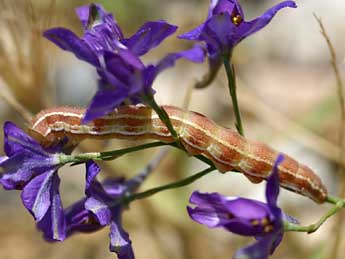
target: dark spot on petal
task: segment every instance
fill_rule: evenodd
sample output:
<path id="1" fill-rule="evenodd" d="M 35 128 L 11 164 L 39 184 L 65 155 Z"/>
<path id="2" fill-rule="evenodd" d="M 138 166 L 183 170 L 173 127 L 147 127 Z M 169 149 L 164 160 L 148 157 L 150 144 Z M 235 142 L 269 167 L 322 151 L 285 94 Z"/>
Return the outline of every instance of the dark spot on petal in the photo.
<path id="1" fill-rule="evenodd" d="M 225 216 L 227 219 L 233 219 L 234 218 L 233 214 L 229 213 L 226 213 Z"/>

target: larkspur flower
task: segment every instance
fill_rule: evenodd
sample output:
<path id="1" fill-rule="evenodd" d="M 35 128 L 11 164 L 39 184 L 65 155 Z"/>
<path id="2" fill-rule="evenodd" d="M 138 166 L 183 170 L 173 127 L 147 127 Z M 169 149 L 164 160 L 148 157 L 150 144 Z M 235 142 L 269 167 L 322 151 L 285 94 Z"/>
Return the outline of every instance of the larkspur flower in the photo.
<path id="1" fill-rule="evenodd" d="M 106 226 L 110 226 L 110 251 L 115 252 L 119 259 L 130 259 L 134 258 L 134 253 L 131 245 L 131 241 L 128 234 L 122 227 L 122 214 L 125 207 L 124 198 L 137 189 L 144 179 L 145 175 L 140 175 L 126 181 L 122 178 L 112 179 L 107 179 L 101 183 L 97 181 L 96 177 L 100 169 L 96 164 L 87 164 L 86 186 L 85 191 L 86 197 L 77 202 L 65 210 L 66 222 L 66 228 L 67 236 L 80 232 L 85 233 L 96 231 L 105 227 Z"/>
<path id="2" fill-rule="evenodd" d="M 279 245 L 283 237 L 284 230 L 283 219 L 297 223 L 292 217 L 286 216 L 277 205 L 277 198 L 279 194 L 279 181 L 277 168 L 284 158 L 282 154 L 278 156 L 271 174 L 267 181 L 266 192 L 267 203 L 244 198 L 232 197 L 226 197 L 218 193 L 201 193 L 196 191 L 191 195 L 190 202 L 197 207 L 187 207 L 189 215 L 193 220 L 210 228 L 221 227 L 236 234 L 246 236 L 253 236 L 258 240 L 253 244 L 248 246 L 237 251 L 234 258 L 251 258 L 264 259 L 274 252 L 275 248 Z"/>
<path id="3" fill-rule="evenodd" d="M 200 63 L 204 61 L 204 52 L 201 47 L 197 45 L 191 49 L 175 53 L 170 53 L 155 65 L 144 65 L 139 57 L 145 54 L 151 49 L 157 46 L 166 38 L 176 31 L 177 27 L 162 21 L 151 21 L 144 24 L 134 35 L 129 38 L 125 38 L 119 27 L 111 14 L 105 12 L 103 8 L 99 5 L 90 4 L 90 7 L 84 6 L 76 10 L 85 32 L 81 39 L 68 29 L 60 28 L 56 28 L 48 30 L 44 33 L 44 36 L 65 50 L 73 52 L 77 57 L 95 66 L 100 77 L 98 90 L 92 100 L 88 108 L 83 121 L 85 123 L 107 114 L 126 100 L 128 100 L 132 103 L 144 102 L 144 96 L 150 96 L 154 94 L 152 87 L 153 82 L 156 77 L 161 71 L 174 65 L 175 61 L 181 58 Z"/>
<path id="4" fill-rule="evenodd" d="M 59 152 L 61 152 L 63 145 L 59 145 L 53 148 L 46 149 L 42 147 L 33 139 L 11 122 L 4 123 L 4 148 L 6 156 L 1 158 L 0 167 L 0 184 L 7 190 L 14 190 L 12 189 L 22 190 L 21 197 L 24 205 L 34 217 L 35 221 L 39 223 L 39 227 L 44 233 L 49 238 L 61 241 L 65 239 L 65 223 L 59 191 L 60 180 L 57 172 L 60 166 Z"/>
<path id="5" fill-rule="evenodd" d="M 209 73 L 202 81 L 198 83 L 196 87 L 201 88 L 207 86 L 215 77 L 224 58 L 230 58 L 233 49 L 240 41 L 265 27 L 280 9 L 287 7 L 297 8 L 295 2 L 291 1 L 285 1 L 278 4 L 269 9 L 262 15 L 250 21 L 245 21 L 243 10 L 237 0 L 211 0 L 206 21 L 194 29 L 179 36 L 179 38 L 189 40 L 205 42 L 206 44 L 209 60 Z"/>
<path id="6" fill-rule="evenodd" d="M 91 5 L 81 6 L 75 10 L 82 24 L 84 30 L 84 34 L 81 38 L 71 31 L 64 28 L 53 28 L 45 31 L 43 35 L 50 40 L 63 49 L 72 52 L 80 59 L 98 67 L 102 67 L 102 60 L 104 51 L 116 51 L 119 49 L 128 49 L 134 54 L 140 56 L 145 54 L 151 49 L 159 45 L 164 39 L 172 34 L 176 31 L 177 27 L 162 20 L 154 21 L 150 21 L 141 26 L 138 31 L 128 38 L 124 37 L 122 32 L 112 14 L 106 12 L 102 6 L 98 4 L 89 4 Z"/>

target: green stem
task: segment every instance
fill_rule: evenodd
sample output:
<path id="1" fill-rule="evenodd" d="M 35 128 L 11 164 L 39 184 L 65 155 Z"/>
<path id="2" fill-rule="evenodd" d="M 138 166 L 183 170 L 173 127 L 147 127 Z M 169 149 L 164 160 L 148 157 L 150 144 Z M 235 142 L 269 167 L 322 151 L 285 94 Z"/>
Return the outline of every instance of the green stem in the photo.
<path id="1" fill-rule="evenodd" d="M 150 189 L 146 191 L 138 193 L 131 194 L 128 198 L 128 202 L 135 201 L 133 200 L 143 199 L 153 195 L 159 192 L 170 189 L 182 187 L 192 183 L 200 178 L 216 169 L 214 166 L 210 166 L 210 167 L 189 177 L 179 181 L 165 185 Z"/>
<path id="2" fill-rule="evenodd" d="M 321 217 L 318 222 L 315 223 L 307 226 L 300 226 L 292 223 L 286 222 L 284 222 L 284 227 L 285 231 L 292 231 L 303 232 L 312 233 L 316 231 L 327 219 L 335 214 L 345 206 L 345 200 L 341 200 L 339 199 L 335 206 L 331 208 L 328 212 Z"/>
<path id="3" fill-rule="evenodd" d="M 336 204 L 341 201 L 342 201 L 342 199 L 338 197 L 332 196 L 327 196 L 326 201 L 327 202 L 332 204 Z"/>
<path id="4" fill-rule="evenodd" d="M 168 129 L 175 141 L 175 142 L 179 143 L 179 137 L 172 124 L 170 120 L 169 116 L 165 110 L 157 104 L 153 96 L 146 96 L 145 95 L 144 100 L 158 115 L 161 121 L 166 125 Z"/>
<path id="5" fill-rule="evenodd" d="M 84 154 L 70 155 L 61 154 L 60 153 L 59 158 L 61 164 L 74 163 L 82 163 L 92 159 L 93 160 L 110 160 L 115 159 L 125 154 L 145 149 L 162 146 L 169 145 L 168 143 L 164 143 L 159 141 L 156 142 L 154 142 L 140 145 L 123 149 L 110 151 L 102 152 L 82 153 Z"/>
<path id="6" fill-rule="evenodd" d="M 230 65 L 230 58 L 227 56 L 223 58 L 223 62 L 226 72 L 228 80 L 228 84 L 229 90 L 233 105 L 234 112 L 236 120 L 236 121 L 235 125 L 238 132 L 240 134 L 244 137 L 244 132 L 242 124 L 240 112 L 238 103 L 237 99 L 236 86 L 236 80 L 234 71 L 234 67 Z"/>
<path id="7" fill-rule="evenodd" d="M 134 152 L 145 149 L 162 146 L 168 145 L 186 151 L 177 144 L 178 143 L 172 142 L 174 143 L 166 143 L 158 141 L 157 142 L 153 142 L 123 149 L 103 152 L 96 152 L 86 153 L 74 155 L 70 155 L 60 154 L 59 157 L 59 163 L 62 164 L 72 163 L 75 164 L 83 163 L 89 160 L 110 160 L 115 159 L 125 154 Z M 196 155 L 195 157 L 199 160 L 209 165 L 210 166 L 214 166 L 213 162 L 204 156 L 202 155 Z"/>

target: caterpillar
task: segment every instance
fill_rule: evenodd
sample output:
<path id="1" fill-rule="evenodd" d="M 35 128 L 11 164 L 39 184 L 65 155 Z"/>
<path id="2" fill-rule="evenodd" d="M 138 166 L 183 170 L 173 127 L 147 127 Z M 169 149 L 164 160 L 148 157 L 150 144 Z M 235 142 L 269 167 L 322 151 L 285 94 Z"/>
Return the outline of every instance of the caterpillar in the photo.
<path id="1" fill-rule="evenodd" d="M 254 183 L 260 182 L 268 177 L 279 153 L 263 143 L 246 139 L 233 130 L 220 126 L 205 116 L 196 112 L 186 111 L 173 106 L 162 106 L 169 116 L 173 126 L 177 133 L 182 145 L 190 155 L 203 155 L 210 159 L 221 173 L 233 170 L 241 172 Z M 153 139 L 168 143 L 175 141 L 167 128 L 157 115 L 150 107 L 128 105 L 119 107 L 109 114 L 86 124 L 80 124 L 86 109 L 78 108 L 64 107 L 47 109 L 40 112 L 29 124 L 28 133 L 43 146 L 50 146 L 57 143 L 67 135 L 69 144 L 74 145 L 87 138 L 121 138 L 133 140 L 142 139 Z M 323 203 L 327 197 L 327 190 L 317 175 L 308 167 L 299 163 L 284 153 L 284 160 L 278 167 L 280 185 L 285 188 L 308 197 L 318 203 Z"/>

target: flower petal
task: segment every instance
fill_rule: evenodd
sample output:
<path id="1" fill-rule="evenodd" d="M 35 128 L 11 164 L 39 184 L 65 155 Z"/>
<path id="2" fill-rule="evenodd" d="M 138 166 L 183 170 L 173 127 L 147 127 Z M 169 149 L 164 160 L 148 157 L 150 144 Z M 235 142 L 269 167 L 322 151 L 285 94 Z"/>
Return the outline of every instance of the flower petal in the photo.
<path id="1" fill-rule="evenodd" d="M 43 231 L 44 237 L 47 241 L 63 241 L 66 237 L 66 227 L 65 218 L 60 196 L 59 189 L 60 180 L 57 173 L 52 173 L 52 182 L 50 190 L 50 206 L 48 210 L 42 220 L 37 223 L 37 227 L 42 231 Z"/>
<path id="2" fill-rule="evenodd" d="M 202 32 L 204 27 L 204 23 L 200 25 L 190 31 L 179 35 L 178 38 L 182 39 L 191 40 L 199 40 L 199 38 Z"/>
<path id="3" fill-rule="evenodd" d="M 111 13 L 107 13 L 101 5 L 97 4 L 91 3 L 92 4 L 79 7 L 75 10 L 82 24 L 85 31 L 91 31 L 97 26 L 102 27 L 106 30 L 113 32 L 111 36 L 117 39 L 122 39 L 123 35 L 119 26 Z M 97 30 L 99 31 L 99 27 Z M 91 12 L 91 17 L 90 15 Z"/>
<path id="4" fill-rule="evenodd" d="M 93 65 L 99 68 L 100 64 L 98 58 L 93 51 L 86 42 L 82 40 L 71 31 L 67 29 L 63 28 L 55 28 L 45 31 L 42 35 L 51 41 L 64 50 L 74 53 L 76 57 Z"/>
<path id="5" fill-rule="evenodd" d="M 269 210 L 267 205 L 259 201 L 243 198 L 231 197 L 227 197 L 222 195 L 218 193 L 201 193 L 197 191 L 194 191 L 190 198 L 190 203 L 194 204 L 200 208 L 212 209 L 220 213 L 227 214 L 231 214 L 233 217 L 245 219 L 249 220 L 254 219 L 263 218 L 267 216 Z"/>
<path id="6" fill-rule="evenodd" d="M 105 226 L 105 225 L 109 225 L 111 221 L 111 213 L 110 209 L 107 204 L 99 200 L 94 198 L 95 197 L 91 197 L 87 199 L 85 203 L 85 209 L 89 210 L 90 211 L 96 216 L 98 220 L 100 225 Z M 116 208 L 112 208 L 113 211 Z"/>
<path id="7" fill-rule="evenodd" d="M 55 169 L 46 173 L 39 175 L 34 178 L 25 186 L 21 195 L 22 201 L 24 205 L 30 212 L 34 217 L 36 221 L 40 221 L 43 218 L 51 204 L 51 191 L 53 183 L 53 177 L 56 173 Z"/>
<path id="8" fill-rule="evenodd" d="M 81 22 L 84 29 L 87 29 L 89 18 L 89 13 L 90 5 L 85 5 L 76 8 L 75 11 L 78 17 Z"/>
<path id="9" fill-rule="evenodd" d="M 278 4 L 267 10 L 264 14 L 257 18 L 251 21 L 247 22 L 242 22 L 240 25 L 241 35 L 240 40 L 241 40 L 256 32 L 260 30 L 268 24 L 276 14 L 277 12 L 283 8 L 288 7 L 293 8 L 297 8 L 296 2 L 292 1 L 285 1 Z"/>
<path id="10" fill-rule="evenodd" d="M 206 42 L 210 56 L 219 55 L 221 54 L 228 55 L 233 47 L 238 43 L 239 36 L 236 32 L 238 28 L 233 24 L 231 20 L 231 16 L 227 13 L 223 13 L 216 15 L 212 16 L 205 24 L 205 26 L 200 36 L 200 39 Z"/>
<path id="11" fill-rule="evenodd" d="M 16 126 L 14 123 L 8 121 L 6 122 L 5 122 L 3 127 L 4 131 L 4 149 L 8 157 L 10 157 L 16 154 L 20 151 L 26 150 L 30 150 L 32 152 L 40 154 L 47 154 L 41 146 L 32 138 L 26 133 Z"/>
<path id="12" fill-rule="evenodd" d="M 134 259 L 134 253 L 132 248 L 131 241 L 127 232 L 122 228 L 121 219 L 121 211 L 119 211 L 115 216 L 111 224 L 109 238 L 110 236 L 110 251 L 115 252 L 117 255 L 119 259 Z"/>
<path id="13" fill-rule="evenodd" d="M 269 257 L 269 255 L 273 253 L 275 248 L 279 245 L 282 239 L 283 235 L 283 233 L 273 233 L 272 235 L 268 235 L 260 238 L 259 240 L 254 243 L 239 250 L 235 253 L 234 259 L 244 259 L 248 258 L 255 259 L 265 259 Z"/>
<path id="14" fill-rule="evenodd" d="M 266 199 L 268 203 L 271 207 L 277 207 L 277 198 L 279 194 L 279 182 L 278 167 L 282 162 L 284 160 L 284 156 L 283 154 L 279 154 L 274 164 L 271 175 L 269 176 L 267 180 L 266 195 Z"/>
<path id="15" fill-rule="evenodd" d="M 86 163 L 86 178 L 85 193 L 90 188 L 91 184 L 95 179 L 96 175 L 97 176 L 101 169 L 100 168 L 94 161 L 91 160 Z"/>
<path id="16" fill-rule="evenodd" d="M 235 8 L 240 5 L 236 2 L 238 1 L 220 0 L 218 0 L 217 3 L 212 10 L 212 14 L 215 15 L 223 13 L 227 13 L 231 15 L 234 11 Z"/>
<path id="17" fill-rule="evenodd" d="M 93 232 L 103 228 L 105 226 L 101 226 L 95 217 L 90 211 L 85 209 L 85 204 L 86 198 L 80 200 L 65 210 L 66 226 L 66 236 L 69 236 L 76 232 L 80 232 L 85 233 Z"/>
<path id="18" fill-rule="evenodd" d="M 173 53 L 171 53 L 165 56 L 156 66 L 156 71 L 155 73 L 157 74 L 166 69 L 173 66 L 178 59 L 183 58 L 196 63 L 200 63 L 204 62 L 205 52 L 203 48 L 200 45 L 196 44 L 192 48 L 184 51 Z"/>
<path id="19" fill-rule="evenodd" d="M 93 120 L 94 119 L 99 118 L 111 112 L 124 101 L 127 97 L 127 93 L 113 88 L 114 89 L 108 88 L 110 89 L 102 89 L 98 90 L 88 107 L 86 112 L 82 121 L 82 123 L 87 123 Z"/>
<path id="20" fill-rule="evenodd" d="M 222 226 L 230 221 L 226 214 L 218 212 L 213 209 L 196 207 L 196 208 L 187 207 L 187 210 L 189 215 L 193 220 L 210 228 L 213 228 L 221 226 Z"/>
<path id="21" fill-rule="evenodd" d="M 22 190 L 25 185 L 34 177 L 37 175 L 53 168 L 55 168 L 55 160 L 51 157 L 47 157 L 36 155 L 28 151 L 22 151 L 3 161 L 0 165 L 0 169 L 1 175 L 0 182 L 6 190 L 10 190 L 15 189 Z"/>
<path id="22" fill-rule="evenodd" d="M 162 20 L 158 21 L 151 21 L 147 22 L 141 27 L 139 29 L 134 35 L 127 39 L 122 41 L 136 56 L 141 56 L 147 53 L 150 49 L 154 48 L 160 44 L 163 40 L 172 34 L 177 30 L 177 26 L 172 25 Z"/>

